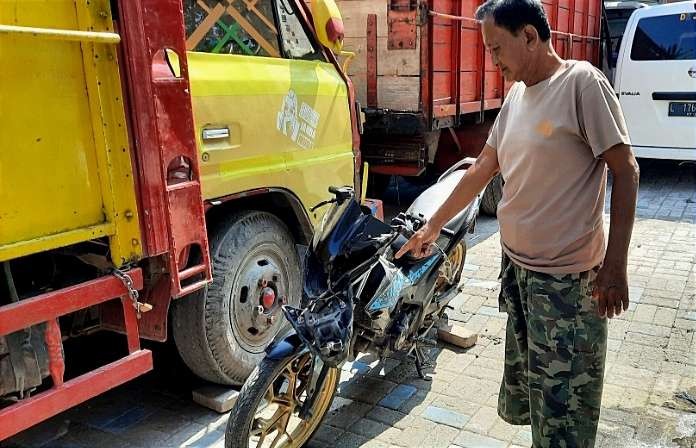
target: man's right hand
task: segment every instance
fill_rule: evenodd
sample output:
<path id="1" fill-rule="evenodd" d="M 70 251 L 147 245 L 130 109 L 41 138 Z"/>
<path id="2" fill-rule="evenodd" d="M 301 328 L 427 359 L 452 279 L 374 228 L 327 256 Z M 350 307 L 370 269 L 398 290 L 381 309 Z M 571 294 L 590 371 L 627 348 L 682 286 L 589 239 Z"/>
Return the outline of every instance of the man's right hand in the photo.
<path id="1" fill-rule="evenodd" d="M 410 251 L 414 257 L 421 258 L 429 255 L 432 251 L 432 245 L 439 236 L 442 226 L 468 205 L 496 174 L 499 170 L 496 150 L 486 144 L 474 164 L 470 167 L 449 196 L 427 223 L 412 236 L 409 240 L 395 255 L 397 259 Z"/>
<path id="2" fill-rule="evenodd" d="M 436 240 L 440 232 L 440 228 L 427 223 L 416 232 L 399 250 L 395 255 L 396 260 L 410 251 L 415 258 L 422 258 L 432 254 L 432 245 Z"/>

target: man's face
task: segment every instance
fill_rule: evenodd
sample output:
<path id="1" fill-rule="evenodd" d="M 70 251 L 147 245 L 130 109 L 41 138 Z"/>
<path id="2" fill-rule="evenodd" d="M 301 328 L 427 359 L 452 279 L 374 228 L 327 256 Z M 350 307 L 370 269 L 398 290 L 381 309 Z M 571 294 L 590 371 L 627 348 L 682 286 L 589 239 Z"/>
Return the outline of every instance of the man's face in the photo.
<path id="1" fill-rule="evenodd" d="M 523 29 L 516 35 L 506 29 L 495 24 L 493 18 L 486 18 L 482 23 L 482 31 L 484 43 L 487 49 L 491 54 L 492 60 L 501 71 L 507 81 L 522 81 L 528 70 L 530 64 L 531 54 L 527 37 Z"/>

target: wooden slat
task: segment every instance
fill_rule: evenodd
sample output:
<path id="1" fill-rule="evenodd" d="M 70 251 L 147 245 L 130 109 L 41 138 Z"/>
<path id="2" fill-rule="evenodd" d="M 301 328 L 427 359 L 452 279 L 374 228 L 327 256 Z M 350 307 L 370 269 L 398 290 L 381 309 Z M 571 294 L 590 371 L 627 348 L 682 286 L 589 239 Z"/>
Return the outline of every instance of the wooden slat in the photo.
<path id="1" fill-rule="evenodd" d="M 388 34 L 387 23 L 387 0 L 340 0 L 336 2 L 342 15 L 344 27 L 344 38 L 365 38 L 365 27 L 367 16 L 374 13 L 377 17 L 377 36 L 386 38 Z"/>
<path id="2" fill-rule="evenodd" d="M 420 73 L 420 56 L 419 49 L 411 50 L 387 51 L 387 37 L 377 37 L 377 74 L 383 76 L 418 76 Z M 344 49 L 357 53 L 355 58 L 351 61 L 348 72 L 350 76 L 357 74 L 365 74 L 367 71 L 367 60 L 366 55 L 367 41 L 365 37 L 360 38 L 344 38 Z"/>
<path id="3" fill-rule="evenodd" d="M 396 110 L 413 111 L 418 111 L 419 98 L 420 77 L 411 77 L 401 76 L 397 77 L 383 76 L 378 76 L 378 103 L 380 107 L 388 108 Z"/>
<path id="4" fill-rule="evenodd" d="M 497 71 L 486 71 L 485 83 L 484 88 L 484 99 L 491 99 L 500 98 L 502 93 L 502 84 L 500 80 L 500 72 L 496 70 Z"/>
<path id="5" fill-rule="evenodd" d="M 475 113 L 480 111 L 481 107 L 481 102 L 479 101 L 470 101 L 472 102 L 461 103 L 460 106 L 460 113 L 462 114 Z"/>
<path id="6" fill-rule="evenodd" d="M 438 118 L 456 115 L 456 104 L 445 104 L 447 105 L 442 105 L 434 107 L 434 117 Z"/>
<path id="7" fill-rule="evenodd" d="M 468 102 L 478 100 L 480 100 L 480 90 L 478 71 L 469 71 L 467 72 L 461 72 L 460 75 L 461 82 L 460 83 L 460 102 Z"/>
<path id="8" fill-rule="evenodd" d="M 263 13 L 256 8 L 256 3 L 257 5 L 258 0 L 243 0 L 247 8 L 256 14 L 259 18 L 274 34 L 278 34 L 274 24 L 271 19 L 267 18 Z"/>
<path id="9" fill-rule="evenodd" d="M 225 12 L 225 7 L 219 2 L 210 12 L 206 18 L 202 21 L 196 29 L 186 41 L 186 46 L 187 50 L 193 50 L 222 16 Z"/>
<path id="10" fill-rule="evenodd" d="M 270 43 L 255 29 L 253 25 L 244 18 L 234 6 L 229 5 L 226 10 L 229 15 L 233 17 L 236 22 L 272 57 L 281 57 L 275 46 Z"/>

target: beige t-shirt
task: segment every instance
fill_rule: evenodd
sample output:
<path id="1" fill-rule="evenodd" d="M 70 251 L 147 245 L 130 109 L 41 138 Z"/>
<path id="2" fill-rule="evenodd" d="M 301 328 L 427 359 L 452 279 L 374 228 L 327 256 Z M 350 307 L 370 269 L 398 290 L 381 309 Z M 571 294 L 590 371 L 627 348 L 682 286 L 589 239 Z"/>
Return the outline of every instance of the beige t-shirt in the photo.
<path id="1" fill-rule="evenodd" d="M 519 82 L 513 85 L 491 130 L 487 143 L 496 150 L 501 173 L 504 181 L 503 194 L 497 211 L 503 249 L 516 264 L 534 271 L 555 274 L 586 272 L 601 263 L 605 252 L 603 213 L 607 176 L 606 163 L 599 157 L 603 152 L 620 143 L 630 144 L 627 128 L 617 99 L 606 77 L 587 61 L 567 61 L 553 76 L 532 86 Z"/>

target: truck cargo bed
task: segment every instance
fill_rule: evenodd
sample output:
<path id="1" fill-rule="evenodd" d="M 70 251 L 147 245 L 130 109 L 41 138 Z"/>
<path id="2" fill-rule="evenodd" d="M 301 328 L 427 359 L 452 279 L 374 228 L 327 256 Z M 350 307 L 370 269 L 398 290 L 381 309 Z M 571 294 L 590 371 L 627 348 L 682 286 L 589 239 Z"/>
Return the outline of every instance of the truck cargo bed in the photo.
<path id="1" fill-rule="evenodd" d="M 113 32 L 108 1 L 79 2 L 61 1 L 27 3 L 17 0 L 0 2 L 0 124 L 0 261 L 6 260 L 102 237 L 109 237 L 111 260 L 118 266 L 142 256 L 142 248 L 135 189 L 117 58 L 119 35 Z"/>

